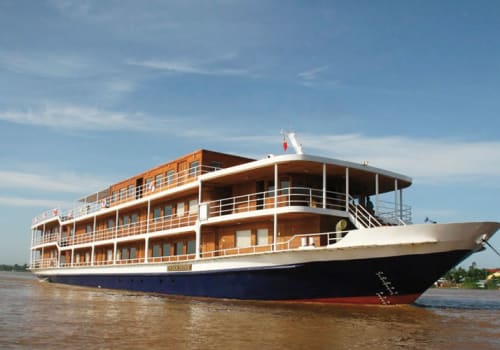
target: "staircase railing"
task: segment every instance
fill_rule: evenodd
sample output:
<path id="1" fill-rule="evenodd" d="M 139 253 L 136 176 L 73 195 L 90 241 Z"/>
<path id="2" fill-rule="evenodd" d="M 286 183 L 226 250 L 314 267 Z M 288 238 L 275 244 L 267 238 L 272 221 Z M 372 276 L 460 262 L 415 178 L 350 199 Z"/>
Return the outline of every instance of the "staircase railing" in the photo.
<path id="1" fill-rule="evenodd" d="M 383 226 L 378 219 L 373 215 L 364 207 L 360 204 L 356 203 L 352 197 L 350 197 L 348 205 L 348 212 L 350 216 L 351 220 L 357 228 L 367 228 Z"/>

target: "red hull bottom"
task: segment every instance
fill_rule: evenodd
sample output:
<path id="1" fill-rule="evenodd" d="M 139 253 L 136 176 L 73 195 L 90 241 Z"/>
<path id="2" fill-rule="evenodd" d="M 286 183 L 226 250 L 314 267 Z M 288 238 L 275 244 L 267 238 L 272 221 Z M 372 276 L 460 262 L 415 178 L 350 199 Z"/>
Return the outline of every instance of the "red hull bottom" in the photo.
<path id="1" fill-rule="evenodd" d="M 411 304 L 422 294 L 409 294 L 407 295 L 392 295 L 386 296 L 382 295 L 355 297 L 326 298 L 308 299 L 304 299 L 290 300 L 290 302 L 311 303 L 320 303 L 343 304 L 351 304 L 392 305 Z"/>

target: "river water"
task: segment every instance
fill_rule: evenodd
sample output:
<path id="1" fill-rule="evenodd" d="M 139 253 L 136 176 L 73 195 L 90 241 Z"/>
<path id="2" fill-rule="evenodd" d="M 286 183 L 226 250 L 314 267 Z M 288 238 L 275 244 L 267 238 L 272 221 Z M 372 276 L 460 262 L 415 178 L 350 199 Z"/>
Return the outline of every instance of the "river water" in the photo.
<path id="1" fill-rule="evenodd" d="M 77 287 L 40 282 L 29 274 L 0 272 L 0 349 L 218 349 L 456 349 L 500 349 L 500 291 L 488 291 L 445 289 L 431 289 L 418 300 L 416 305 L 391 307 L 244 302 L 175 298 L 142 293 Z"/>

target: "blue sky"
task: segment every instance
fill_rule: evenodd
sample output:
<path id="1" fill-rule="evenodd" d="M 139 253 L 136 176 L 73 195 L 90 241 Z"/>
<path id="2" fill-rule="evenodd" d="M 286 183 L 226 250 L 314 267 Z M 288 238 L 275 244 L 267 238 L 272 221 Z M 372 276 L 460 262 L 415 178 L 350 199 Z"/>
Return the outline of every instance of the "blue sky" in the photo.
<path id="1" fill-rule="evenodd" d="M 67 205 L 84 195 L 196 149 L 203 148 L 260 158 L 270 153 L 281 154 L 281 129 L 296 131 L 306 153 L 362 162 L 412 176 L 414 184 L 405 194 L 405 202 L 413 207 L 413 222 L 422 223 L 426 216 L 440 222 L 492 220 L 500 222 L 500 97 L 500 3 L 496 1 L 166 1 L 19 1 L 0 1 L 0 240 L 4 249 L 0 263 L 23 263 L 28 261 L 31 218 L 37 213 L 59 205 Z M 500 266 L 500 259 L 489 249 L 465 261 L 465 267 L 475 260 L 482 267 Z M 500 233 L 490 243 L 500 249 Z"/>

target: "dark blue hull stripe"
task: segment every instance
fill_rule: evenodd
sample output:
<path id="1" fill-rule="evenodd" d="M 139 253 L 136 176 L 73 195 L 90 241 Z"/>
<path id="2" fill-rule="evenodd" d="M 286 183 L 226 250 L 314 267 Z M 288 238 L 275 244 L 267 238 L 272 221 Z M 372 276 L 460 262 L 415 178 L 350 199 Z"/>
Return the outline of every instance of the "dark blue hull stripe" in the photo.
<path id="1" fill-rule="evenodd" d="M 39 276 L 52 282 L 104 288 L 119 289 L 187 296 L 252 300 L 302 300 L 373 297 L 375 296 L 381 299 L 409 295 L 420 295 L 447 271 L 469 255 L 471 251 L 453 251 L 451 252 L 341 261 L 315 262 L 275 267 L 197 272 L 105 275 L 95 274 L 55 275 Z"/>

